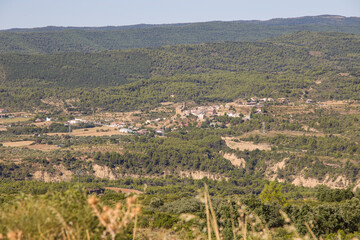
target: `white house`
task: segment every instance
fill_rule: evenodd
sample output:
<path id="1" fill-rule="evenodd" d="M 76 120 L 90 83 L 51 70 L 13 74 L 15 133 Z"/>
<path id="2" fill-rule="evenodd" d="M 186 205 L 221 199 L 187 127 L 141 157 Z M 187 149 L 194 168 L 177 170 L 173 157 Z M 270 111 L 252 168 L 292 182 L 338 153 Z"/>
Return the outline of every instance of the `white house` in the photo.
<path id="1" fill-rule="evenodd" d="M 120 133 L 132 133 L 134 132 L 130 129 L 126 128 L 122 128 L 118 131 L 120 131 Z"/>

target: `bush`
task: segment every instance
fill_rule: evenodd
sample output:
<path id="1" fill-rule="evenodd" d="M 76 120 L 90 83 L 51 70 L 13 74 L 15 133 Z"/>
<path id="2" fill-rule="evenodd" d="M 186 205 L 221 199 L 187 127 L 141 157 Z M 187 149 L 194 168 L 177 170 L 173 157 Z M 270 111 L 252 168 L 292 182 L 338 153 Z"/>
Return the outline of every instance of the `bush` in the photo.
<path id="1" fill-rule="evenodd" d="M 168 228 L 166 229 L 172 228 L 172 226 L 178 222 L 178 218 L 176 218 L 168 214 L 162 213 L 157 213 L 154 217 L 153 227 L 158 228 Z"/>
<path id="2" fill-rule="evenodd" d="M 179 214 L 184 213 L 188 213 L 199 212 L 201 208 L 202 205 L 198 199 L 192 198 L 188 199 L 184 198 L 168 203 L 164 204 L 164 206 L 160 209 L 163 211 Z"/>

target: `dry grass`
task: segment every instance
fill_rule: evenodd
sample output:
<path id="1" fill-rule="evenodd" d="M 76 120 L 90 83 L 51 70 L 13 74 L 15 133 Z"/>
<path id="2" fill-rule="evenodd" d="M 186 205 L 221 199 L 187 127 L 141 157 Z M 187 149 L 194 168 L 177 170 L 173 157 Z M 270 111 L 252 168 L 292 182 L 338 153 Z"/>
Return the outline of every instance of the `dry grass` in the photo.
<path id="1" fill-rule="evenodd" d="M 57 193 L 46 198 L 41 197 L 23 196 L 14 200 L 14 203 L 2 206 L 0 213 L 0 239 L 20 240 L 27 239 L 55 240 L 56 239 L 74 240 L 83 239 L 114 239 L 119 236 L 124 236 L 131 232 L 134 240 L 137 233 L 137 216 L 140 212 L 141 208 L 137 201 L 136 197 L 128 197 L 124 204 L 118 202 L 114 208 L 102 205 L 95 196 L 88 197 L 83 193 L 72 191 L 67 191 L 61 194 Z"/>
<path id="2" fill-rule="evenodd" d="M 119 203 L 113 208 L 105 206 L 104 205 L 101 209 L 98 205 L 98 200 L 95 196 L 91 196 L 88 200 L 88 204 L 91 206 L 100 223 L 105 227 L 105 229 L 102 235 L 102 238 L 107 238 L 107 235 L 110 235 L 112 240 L 115 240 L 116 235 L 123 233 L 130 224 L 135 220 L 135 226 L 133 230 L 133 238 L 134 240 L 136 235 L 137 215 L 140 213 L 141 209 L 136 200 L 136 196 L 130 197 L 126 199 L 126 206 Z"/>
<path id="3" fill-rule="evenodd" d="M 73 130 L 70 134 L 72 136 L 102 136 L 121 135 L 130 135 L 128 134 L 120 133 L 118 128 L 115 128 L 103 126 L 102 127 L 98 127 L 83 129 L 77 129 Z M 54 135 L 67 135 L 70 133 L 50 133 L 46 134 L 51 136 Z"/>
<path id="4" fill-rule="evenodd" d="M 231 219 L 233 239 L 240 239 L 244 240 L 249 239 L 264 239 L 269 240 L 273 239 L 275 232 L 269 229 L 267 225 L 257 214 L 253 212 L 248 210 L 246 206 L 240 203 L 240 201 L 237 202 L 239 216 L 236 223 L 234 220 L 234 213 L 231 205 L 231 201 L 229 200 L 230 215 Z M 213 239 L 212 233 L 213 231 L 216 239 L 217 240 L 223 239 L 222 234 L 222 228 L 219 228 L 217 224 L 218 220 L 212 207 L 212 203 L 210 197 L 207 185 L 205 183 L 203 195 L 203 200 L 205 204 L 205 213 L 206 213 L 208 240 Z M 317 239 L 308 222 L 304 222 L 304 224 L 308 230 L 308 234 L 301 237 L 295 226 L 291 221 L 287 214 L 283 211 L 279 210 L 280 214 L 281 214 L 285 221 L 284 228 L 287 233 L 291 235 L 292 239 L 298 240 L 302 240 Z"/>
<path id="5" fill-rule="evenodd" d="M 30 118 L 20 117 L 16 117 L 14 118 L 4 118 L 6 119 L 2 118 L 0 120 L 0 124 L 8 124 L 12 123 L 21 122 L 28 121 L 29 119 Z"/>
<path id="6" fill-rule="evenodd" d="M 38 127 L 43 127 L 51 125 L 53 122 L 47 121 L 43 122 L 39 122 L 31 123 L 34 125 Z"/>
<path id="7" fill-rule="evenodd" d="M 27 147 L 30 149 L 44 151 L 49 151 L 58 149 L 60 148 L 54 145 L 40 144 L 34 144 L 36 145 L 31 145 Z"/>
<path id="8" fill-rule="evenodd" d="M 35 142 L 33 141 L 18 141 L 14 142 L 5 142 L 1 143 L 4 145 L 2 146 L 9 147 L 25 147 L 29 146 Z"/>

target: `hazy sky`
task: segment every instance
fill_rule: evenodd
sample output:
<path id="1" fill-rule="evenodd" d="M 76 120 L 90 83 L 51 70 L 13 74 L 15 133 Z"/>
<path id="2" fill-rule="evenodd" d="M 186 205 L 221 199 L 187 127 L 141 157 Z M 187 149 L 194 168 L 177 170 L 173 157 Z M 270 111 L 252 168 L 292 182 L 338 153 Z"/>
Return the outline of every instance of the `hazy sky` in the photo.
<path id="1" fill-rule="evenodd" d="M 40 27 L 52 25 L 53 26 L 115 26 L 145 23 L 151 24 L 170 23 L 199 22 L 217 20 L 229 21 L 230 20 L 264 20 L 281 17 L 290 17 L 309 16 L 325 14 L 331 14 L 347 16 L 360 16 L 360 0 L 100 0 L 0 0 L 0 29 Z"/>

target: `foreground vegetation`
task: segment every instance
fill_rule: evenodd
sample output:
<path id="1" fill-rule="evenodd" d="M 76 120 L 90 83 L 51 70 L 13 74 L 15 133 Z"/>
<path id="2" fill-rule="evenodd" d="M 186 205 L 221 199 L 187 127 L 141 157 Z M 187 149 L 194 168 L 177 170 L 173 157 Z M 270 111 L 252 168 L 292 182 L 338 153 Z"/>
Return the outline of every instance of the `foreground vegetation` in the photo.
<path id="1" fill-rule="evenodd" d="M 327 239 L 337 239 L 340 235 L 343 240 L 359 237 L 360 207 L 359 191 L 356 195 L 349 190 L 331 190 L 327 188 L 321 187 L 316 190 L 317 199 L 303 200 L 286 197 L 278 183 L 272 182 L 263 189 L 259 197 L 254 195 L 219 195 L 218 191 L 213 187 L 215 182 L 203 180 L 186 186 L 194 186 L 192 191 L 188 192 L 177 183 L 169 181 L 161 181 L 171 185 L 163 186 L 148 186 L 143 194 L 129 198 L 124 194 L 106 190 L 104 194 L 99 195 L 100 201 L 94 196 L 89 197 L 83 189 L 87 184 L 72 187 L 73 183 L 60 183 L 56 184 L 28 182 L 19 183 L 5 182 L 0 190 L 3 198 L 0 207 L 0 236 L 6 236 L 10 239 L 98 239 L 102 238 L 115 239 L 144 239 L 153 238 L 158 239 L 171 237 L 177 239 L 287 239 L 302 238 L 307 239 L 310 235 Z M 121 186 L 121 181 L 91 183 L 92 186 L 114 185 Z M 26 193 L 16 193 L 13 197 L 12 187 L 23 189 Z M 32 195 L 29 194 L 28 186 L 32 186 Z M 141 180 L 150 184 L 154 180 Z"/>

